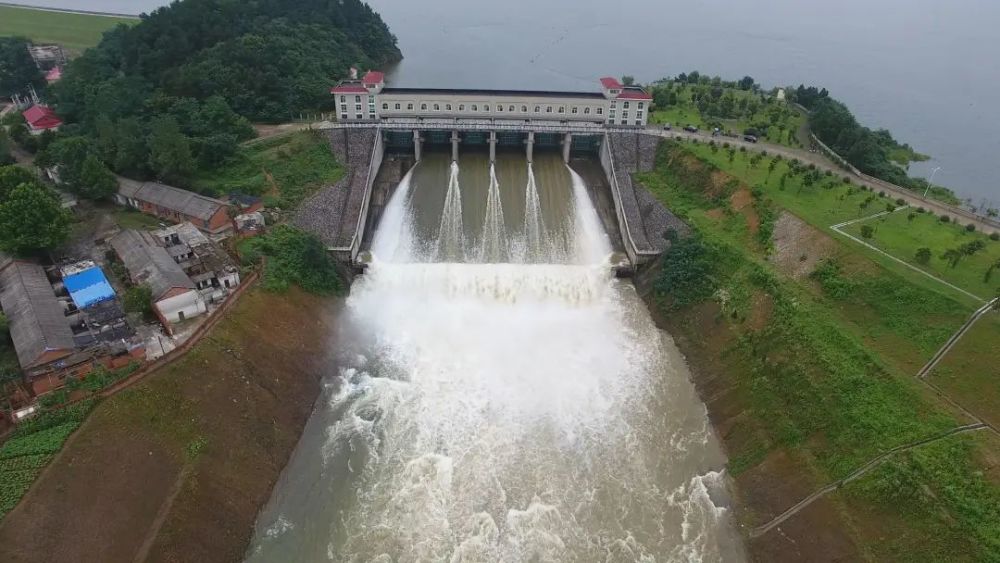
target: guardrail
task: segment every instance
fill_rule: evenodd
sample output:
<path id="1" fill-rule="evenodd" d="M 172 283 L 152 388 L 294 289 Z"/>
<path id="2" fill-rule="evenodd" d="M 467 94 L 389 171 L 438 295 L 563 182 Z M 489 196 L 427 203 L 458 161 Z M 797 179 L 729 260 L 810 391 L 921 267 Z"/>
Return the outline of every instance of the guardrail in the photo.
<path id="1" fill-rule="evenodd" d="M 603 165 L 606 156 L 607 162 L 605 173 L 608 177 L 611 186 L 612 196 L 619 222 L 620 228 L 623 233 L 623 242 L 626 253 L 634 266 L 638 266 L 642 262 L 641 258 L 650 258 L 658 256 L 659 252 L 639 249 L 633 238 L 627 216 L 624 210 L 620 188 L 617 178 L 616 167 L 614 161 L 610 135 L 605 135 L 601 150 L 601 160 Z"/>
<path id="2" fill-rule="evenodd" d="M 382 161 L 383 144 L 380 127 L 367 124 L 366 129 L 375 129 L 375 135 L 372 152 L 370 157 L 361 207 L 358 216 L 358 220 L 350 244 L 344 247 L 336 247 L 328 249 L 334 252 L 348 254 L 352 262 L 357 259 L 363 239 L 372 190 L 377 173 Z"/>
<path id="3" fill-rule="evenodd" d="M 454 118 L 455 119 L 393 120 L 363 121 L 355 122 L 321 122 L 315 126 L 319 129 L 362 129 L 379 128 L 383 130 L 435 130 L 486 131 L 505 131 L 602 134 L 609 132 L 643 132 L 644 128 L 637 126 L 612 127 L 595 123 L 578 123 L 546 121 L 521 122 L 489 119 L 477 120 Z"/>

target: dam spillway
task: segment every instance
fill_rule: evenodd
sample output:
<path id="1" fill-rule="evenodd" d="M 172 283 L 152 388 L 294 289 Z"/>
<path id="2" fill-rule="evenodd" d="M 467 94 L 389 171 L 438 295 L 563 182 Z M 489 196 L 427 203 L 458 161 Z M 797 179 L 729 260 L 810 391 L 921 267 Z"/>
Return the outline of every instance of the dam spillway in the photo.
<path id="1" fill-rule="evenodd" d="M 342 314 L 333 372 L 293 457 L 259 520 L 248 561 L 607 561 L 734 560 L 742 557 L 726 506 L 722 454 L 680 356 L 668 335 L 657 330 L 631 284 L 614 279 L 608 260 L 612 248 L 581 178 L 563 163 L 561 155 L 536 154 L 530 169 L 524 156 L 488 158 L 466 154 L 454 165 L 449 154 L 427 154 L 401 181 L 378 220 L 366 273 L 355 281 Z"/>

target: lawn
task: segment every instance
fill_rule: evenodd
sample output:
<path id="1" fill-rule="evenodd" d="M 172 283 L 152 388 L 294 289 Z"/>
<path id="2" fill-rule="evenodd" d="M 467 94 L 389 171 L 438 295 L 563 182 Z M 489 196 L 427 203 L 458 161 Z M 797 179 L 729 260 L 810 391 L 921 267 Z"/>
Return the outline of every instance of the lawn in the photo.
<path id="1" fill-rule="evenodd" d="M 739 428 L 724 436 L 730 461 L 728 468 L 741 484 L 746 474 L 752 495 L 781 455 L 805 458 L 802 477 L 817 487 L 844 475 L 886 449 L 933 435 L 968 420 L 912 377 L 914 372 L 966 317 L 969 307 L 874 260 L 864 249 L 841 239 L 830 239 L 835 250 L 806 277 L 794 280 L 776 267 L 766 240 L 767 225 L 783 207 L 820 226 L 851 217 L 870 194 L 850 194 L 841 179 L 825 177 L 809 188 L 801 185 L 802 173 L 787 180 L 783 189 L 767 176 L 767 161 L 762 172 L 721 150 L 685 143 L 662 146 L 655 171 L 639 176 L 643 185 L 692 225 L 706 247 L 699 257 L 665 258 L 663 273 L 692 269 L 691 260 L 703 262 L 695 287 L 708 286 L 702 305 L 664 312 L 679 324 L 679 335 L 701 350 L 692 356 L 709 357 L 723 366 L 709 376 L 713 392 L 739 398 Z M 872 560 L 934 560 L 956 552 L 971 560 L 994 560 L 1000 553 L 995 537 L 1000 488 L 984 476 L 984 456 L 996 456 L 997 449 L 972 446 L 973 439 L 958 437 L 899 458 L 837 497 L 849 530 Z M 985 365 L 1000 326 L 986 325 L 982 352 L 965 360 Z M 734 195 L 747 190 L 752 185 L 754 218 L 735 203 Z M 977 385 L 991 386 L 986 368 L 969 384 L 972 393 Z M 705 162 L 715 159 L 736 172 L 737 180 Z M 710 301 L 712 322 L 699 318 Z M 670 306 L 670 289 L 660 297 Z M 927 537 L 938 526 L 940 536 Z M 884 541 L 887 536 L 910 541 Z M 984 408 L 997 405 L 990 398 Z M 759 181 L 739 182 L 749 176 Z"/>
<path id="2" fill-rule="evenodd" d="M 991 265 L 1000 261 L 1000 241 L 994 241 L 981 233 L 969 232 L 962 226 L 951 223 L 943 223 L 932 214 L 913 211 L 903 210 L 870 220 L 849 225 L 843 230 L 861 238 L 864 225 L 873 227 L 873 235 L 867 242 L 930 273 L 985 299 L 993 297 L 1000 286 L 1000 268 L 995 269 L 988 282 L 984 278 Z M 970 256 L 964 256 L 953 268 L 943 256 L 947 250 L 956 248 L 975 240 L 981 240 L 984 248 Z M 915 258 L 919 248 L 929 248 L 932 255 L 926 264 L 921 263 Z"/>
<path id="3" fill-rule="evenodd" d="M 152 230 L 160 228 L 162 221 L 155 217 L 141 213 L 137 211 L 121 208 L 115 208 L 112 212 L 113 221 L 122 229 Z"/>
<path id="4" fill-rule="evenodd" d="M 263 196 L 267 207 L 293 208 L 305 198 L 320 188 L 335 183 L 343 174 L 343 168 L 336 160 L 326 141 L 317 131 L 303 131 L 288 135 L 259 141 L 241 147 L 237 155 L 221 166 L 202 173 L 194 179 L 193 186 L 195 190 L 211 195 L 219 195 L 234 191 Z"/>
<path id="5" fill-rule="evenodd" d="M 806 186 L 803 178 L 808 168 L 802 173 L 786 176 L 792 164 L 786 159 L 778 160 L 772 171 L 773 156 L 766 156 L 755 166 L 750 162 L 754 153 L 734 150 L 731 159 L 729 150 L 721 144 L 714 147 L 704 143 L 683 145 L 688 152 L 749 184 L 758 187 L 780 207 L 788 210 L 811 225 L 839 238 L 829 227 L 835 224 L 868 216 L 885 210 L 888 205 L 897 205 L 892 199 L 863 189 L 859 186 L 845 181 L 842 176 L 824 174 L 810 186 Z M 935 291 L 966 304 L 970 311 L 980 302 L 909 269 L 871 250 L 859 249 L 871 259 L 887 269 L 901 276 L 912 284 Z M 985 268 L 979 263 L 987 253 L 960 263 L 947 280 L 977 295 L 983 293 L 981 281 Z M 978 276 L 980 283 L 975 291 L 953 280 L 959 271 L 965 272 L 961 278 L 969 282 Z M 918 245 L 897 255 L 893 250 L 889 252 L 903 260 L 911 260 Z M 893 213 L 891 220 L 907 221 L 907 213 Z M 996 252 L 998 244 L 988 240 L 991 252 Z M 933 222 L 933 217 L 926 213 L 924 219 L 929 223 Z M 946 245 L 951 241 L 941 236 L 941 243 Z M 953 227 L 942 225 L 947 233 Z M 964 232 L 958 233 L 956 228 L 956 236 L 961 237 Z M 855 225 L 856 230 L 860 233 L 860 225 Z"/>
<path id="6" fill-rule="evenodd" d="M 702 115 L 692 98 L 695 88 L 707 88 L 703 86 L 685 85 L 673 85 L 677 96 L 677 103 L 666 107 L 656 107 L 650 115 L 649 122 L 657 124 L 669 123 L 676 127 L 681 127 L 691 124 L 703 130 L 710 130 L 716 126 L 740 135 L 747 129 L 761 124 L 767 124 L 770 130 L 765 139 L 774 143 L 794 147 L 801 145 L 795 134 L 805 125 L 805 117 L 802 113 L 787 105 L 775 103 L 767 104 L 761 103 L 756 112 L 743 111 L 738 119 Z M 731 96 L 739 103 L 757 96 L 752 92 L 729 88 L 723 90 L 723 96 Z"/>
<path id="7" fill-rule="evenodd" d="M 1000 428 L 1000 364 L 997 360 L 997 336 L 1000 332 L 1000 311 L 986 315 L 977 322 L 935 368 L 928 377 L 934 383 L 979 416 Z"/>
<path id="8" fill-rule="evenodd" d="M 0 36 L 24 36 L 38 43 L 57 43 L 76 54 L 98 44 L 101 39 L 103 32 L 119 24 L 132 25 L 140 21 L 136 18 L 129 18 L 59 12 L 6 6 L 0 6 Z"/>

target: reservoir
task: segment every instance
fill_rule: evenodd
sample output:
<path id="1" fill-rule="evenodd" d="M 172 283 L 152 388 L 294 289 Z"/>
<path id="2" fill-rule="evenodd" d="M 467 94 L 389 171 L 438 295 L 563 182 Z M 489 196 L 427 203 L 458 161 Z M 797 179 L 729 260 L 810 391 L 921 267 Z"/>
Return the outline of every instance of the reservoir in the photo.
<path id="1" fill-rule="evenodd" d="M 290 462 L 259 519 L 247 561 L 661 561 L 678 560 L 739 561 L 744 557 L 728 505 L 723 469 L 725 460 L 682 359 L 669 335 L 657 329 L 630 282 L 615 279 L 609 259 L 613 251 L 582 181 L 555 153 L 537 152 L 531 167 L 520 152 L 499 154 L 494 166 L 485 155 L 464 154 L 456 165 L 445 152 L 429 152 L 401 182 L 383 213 L 372 245 L 370 265 L 350 290 L 337 342 L 337 366 Z"/>
<path id="2" fill-rule="evenodd" d="M 927 176 L 934 167 L 941 166 L 935 180 L 978 204 L 984 198 L 1000 206 L 1000 195 L 992 163 L 1000 148 L 1000 108 L 994 98 L 1000 84 L 1000 57 L 996 57 L 995 23 L 1000 20 L 1000 4 L 991 0 L 944 2 L 933 0 L 846 0 L 834 3 L 803 2 L 799 0 L 712 0 L 667 5 L 655 0 L 623 0 L 612 5 L 594 0 L 514 1 L 472 4 L 461 0 L 371 0 L 397 38 L 405 59 L 389 79 L 396 86 L 420 87 L 588 90 L 597 76 L 629 74 L 644 82 L 695 70 L 733 80 L 749 74 L 764 86 L 811 84 L 823 86 L 850 107 L 861 123 L 873 128 L 886 127 L 900 140 L 935 159 L 910 166 L 914 174 Z M 137 14 L 168 3 L 162 0 L 12 0 L 16 3 Z"/>

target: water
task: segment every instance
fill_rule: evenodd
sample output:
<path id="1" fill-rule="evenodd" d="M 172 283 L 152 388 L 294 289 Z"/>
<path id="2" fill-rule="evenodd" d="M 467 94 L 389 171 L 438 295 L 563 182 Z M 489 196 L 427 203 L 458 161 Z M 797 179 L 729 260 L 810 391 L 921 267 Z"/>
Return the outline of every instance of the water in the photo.
<path id="1" fill-rule="evenodd" d="M 465 240 L 477 246 L 486 232 L 490 186 L 498 186 L 503 228 L 512 241 L 526 236 L 525 221 L 535 207 L 528 182 L 533 176 L 540 218 L 551 231 L 569 234 L 541 239 L 538 252 L 528 244 L 518 257 L 502 263 L 428 260 L 429 237 L 436 239 L 453 170 L 446 156 L 430 154 L 398 187 L 378 227 L 369 270 L 352 288 L 341 325 L 339 363 L 288 467 L 259 519 L 248 561 L 501 561 L 713 561 L 742 559 L 741 547 L 731 525 L 723 476 L 724 459 L 674 343 L 655 327 L 631 284 L 614 280 L 608 262 L 611 247 L 582 184 L 555 156 L 537 156 L 530 176 L 524 159 L 500 158 L 491 172 L 488 162 L 462 156 L 458 172 Z M 512 182 L 518 163 L 526 183 Z M 552 210 L 549 200 L 564 204 Z"/>

